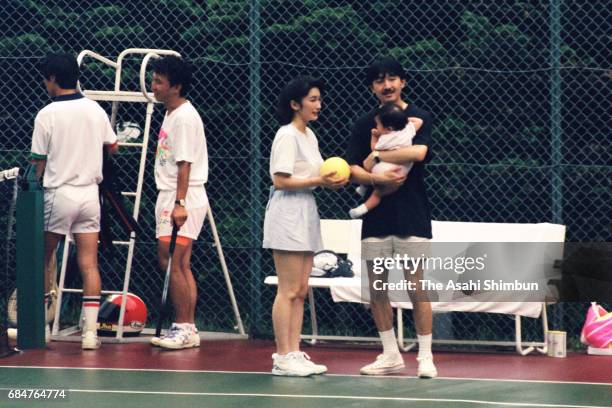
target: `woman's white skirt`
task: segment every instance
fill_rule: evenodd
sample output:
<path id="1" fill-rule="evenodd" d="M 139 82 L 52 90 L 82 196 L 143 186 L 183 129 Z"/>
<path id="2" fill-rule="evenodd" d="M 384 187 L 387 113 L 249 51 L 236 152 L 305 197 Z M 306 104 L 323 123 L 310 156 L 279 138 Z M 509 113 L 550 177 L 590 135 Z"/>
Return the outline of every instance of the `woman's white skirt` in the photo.
<path id="1" fill-rule="evenodd" d="M 265 214 L 264 227 L 263 248 L 293 251 L 304 251 L 317 252 L 323 249 L 320 227 L 320 219 L 314 196 L 311 189 L 293 191 L 277 190 L 272 187 Z"/>

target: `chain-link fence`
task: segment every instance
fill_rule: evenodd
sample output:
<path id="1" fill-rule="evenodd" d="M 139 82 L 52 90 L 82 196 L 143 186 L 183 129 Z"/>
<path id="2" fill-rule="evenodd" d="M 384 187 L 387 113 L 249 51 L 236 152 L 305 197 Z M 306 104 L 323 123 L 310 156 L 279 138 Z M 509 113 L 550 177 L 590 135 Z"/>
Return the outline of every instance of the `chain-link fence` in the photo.
<path id="1" fill-rule="evenodd" d="M 610 87 L 608 3 L 603 1 L 519 0 L 462 2 L 447 0 L 416 1 L 268 0 L 167 0 L 145 1 L 7 0 L 0 5 L 0 26 L 5 34 L 0 43 L 1 94 L 4 98 L 0 123 L 0 168 L 23 165 L 28 158 L 34 114 L 48 102 L 36 65 L 48 51 L 78 52 L 87 48 L 113 59 L 125 48 L 135 47 L 175 49 L 195 63 L 195 82 L 190 98 L 204 118 L 210 159 L 210 179 L 207 187 L 245 324 L 252 334 L 271 335 L 270 309 L 275 291 L 262 283 L 265 276 L 273 273 L 271 254 L 261 249 L 263 215 L 270 181 L 267 172 L 270 146 L 278 125 L 272 114 L 279 88 L 298 73 L 325 78 L 323 117 L 313 125 L 324 157 L 344 154 L 353 121 L 377 102 L 364 82 L 365 67 L 378 54 L 397 56 L 409 73 L 405 98 L 432 112 L 436 120 L 431 147 L 434 154 L 426 179 L 434 220 L 506 222 L 552 222 L 566 224 L 568 241 L 610 241 L 612 229 L 612 146 L 609 131 Z M 201 328 L 231 330 L 233 317 L 215 251 L 208 236 L 194 245 L 193 264 L 200 290 L 198 313 Z M 161 276 L 156 267 L 153 209 L 156 192 L 149 159 L 139 220 L 148 234 L 138 238 L 130 289 L 154 306 L 161 291 Z M 317 302 L 322 333 L 369 335 L 375 332 L 369 313 L 357 304 L 335 304 L 323 295 Z M 476 314 L 458 314 L 447 322 L 451 336 L 504 337 L 514 327 L 509 318 Z M 318 192 L 321 218 L 348 218 L 347 211 L 357 200 L 347 189 L 338 193 Z M 139 154 L 126 148 L 116 156 L 122 189 L 134 190 Z M 568 303 L 555 311 L 554 325 L 575 335 L 587 306 Z M 111 89 L 112 73 L 100 66 L 89 64 L 83 69 L 82 82 L 85 89 Z M 124 254 L 102 262 L 105 288 L 118 287 Z M 122 104 L 119 121 L 144 124 L 144 106 Z M 126 67 L 125 88 L 137 89 L 137 65 Z M 153 116 L 152 135 L 158 132 L 163 113 L 158 107 Z M 154 136 L 148 145 L 151 159 L 155 143 Z"/>

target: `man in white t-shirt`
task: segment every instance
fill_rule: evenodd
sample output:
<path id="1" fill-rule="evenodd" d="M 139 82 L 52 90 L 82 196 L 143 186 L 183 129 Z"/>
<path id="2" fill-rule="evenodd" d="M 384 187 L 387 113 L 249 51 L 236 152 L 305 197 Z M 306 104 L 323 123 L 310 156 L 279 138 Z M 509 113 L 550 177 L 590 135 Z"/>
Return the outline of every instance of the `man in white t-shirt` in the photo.
<path id="1" fill-rule="evenodd" d="M 31 153 L 39 179 L 43 172 L 45 232 L 45 305 L 48 301 L 50 262 L 59 242 L 67 234 L 73 234 L 77 249 L 77 260 L 83 279 L 83 306 L 85 321 L 82 338 L 82 349 L 97 349 L 101 345 L 96 333 L 97 318 L 100 302 L 100 277 L 97 260 L 98 238 L 100 227 L 100 208 L 98 192 L 98 185 L 102 180 L 102 166 L 103 148 L 113 153 L 117 147 L 117 140 L 106 113 L 95 101 L 86 98 L 76 90 L 79 73 L 79 68 L 76 59 L 72 55 L 53 54 L 46 57 L 41 65 L 44 84 L 53 101 L 37 113 L 34 126 Z"/>
<path id="2" fill-rule="evenodd" d="M 175 320 L 166 336 L 152 339 L 151 343 L 164 348 L 175 349 L 197 347 L 201 344 L 195 322 L 195 310 L 197 295 L 197 286 L 190 267 L 192 242 L 198 238 L 208 209 L 208 201 L 204 185 L 208 178 L 208 157 L 203 122 L 197 111 L 186 98 L 191 82 L 191 65 L 177 56 L 167 56 L 154 61 L 153 68 L 152 90 L 156 99 L 164 104 L 167 110 L 159 134 L 155 164 L 155 179 L 159 193 L 156 205 L 156 236 L 158 240 L 159 264 L 162 270 L 166 270 L 169 259 L 169 245 L 173 224 L 179 229 L 171 267 L 170 282 L 170 296 L 175 312 Z"/>

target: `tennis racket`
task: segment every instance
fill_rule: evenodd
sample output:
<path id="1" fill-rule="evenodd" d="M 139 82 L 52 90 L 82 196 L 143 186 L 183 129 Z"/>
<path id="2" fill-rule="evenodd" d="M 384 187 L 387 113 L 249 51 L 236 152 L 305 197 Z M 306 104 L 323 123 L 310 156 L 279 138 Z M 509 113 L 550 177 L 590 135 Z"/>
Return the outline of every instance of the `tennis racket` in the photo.
<path id="1" fill-rule="evenodd" d="M 155 336 L 159 338 L 161 333 L 162 324 L 165 319 L 167 315 L 167 297 L 169 286 L 170 277 L 173 255 L 176 244 L 177 235 L 178 229 L 175 224 L 173 226 L 172 233 L 170 242 L 169 253 L 168 265 L 167 265 L 162 294 L 160 307 L 159 308 L 159 315 L 156 327 Z"/>

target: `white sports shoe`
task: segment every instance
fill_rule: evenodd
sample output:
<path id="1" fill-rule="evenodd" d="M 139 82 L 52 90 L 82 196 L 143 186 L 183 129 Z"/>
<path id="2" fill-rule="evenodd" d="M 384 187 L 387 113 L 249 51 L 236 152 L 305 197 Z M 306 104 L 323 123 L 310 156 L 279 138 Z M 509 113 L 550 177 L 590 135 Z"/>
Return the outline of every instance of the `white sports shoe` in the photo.
<path id="1" fill-rule="evenodd" d="M 417 376 L 421 378 L 434 378 L 438 376 L 437 370 L 433 362 L 433 356 L 426 357 L 417 357 L 418 365 Z"/>
<path id="2" fill-rule="evenodd" d="M 378 355 L 375 361 L 365 366 L 360 369 L 360 373 L 364 375 L 383 375 L 393 373 L 401 370 L 405 367 L 404 362 L 402 356 L 398 353 L 390 355 L 382 354 Z"/>
<path id="3" fill-rule="evenodd" d="M 194 334 L 193 330 L 182 327 L 176 324 L 172 324 L 171 328 L 166 336 L 161 338 L 158 343 L 159 347 L 170 349 L 181 349 L 199 347 L 199 336 L 195 335 Z"/>
<path id="4" fill-rule="evenodd" d="M 312 363 L 310 356 L 306 353 L 302 351 L 296 351 L 291 354 L 295 354 L 297 359 L 300 361 L 302 365 L 312 370 L 313 374 L 318 375 L 327 372 L 327 367 L 324 365 Z"/>
<path id="5" fill-rule="evenodd" d="M 82 336 L 82 342 L 81 346 L 83 350 L 95 350 L 100 348 L 101 344 L 101 342 L 97 335 L 94 331 L 86 331 Z"/>
<path id="6" fill-rule="evenodd" d="M 195 347 L 199 347 L 200 345 L 200 339 L 199 334 L 197 330 L 197 328 L 191 327 L 192 339 L 192 340 L 196 345 L 192 346 Z M 165 338 L 169 335 L 169 331 L 165 336 L 159 337 L 155 337 L 155 336 L 150 339 L 150 344 L 157 347 L 161 345 L 160 344 L 161 339 Z M 178 329 L 179 327 L 178 325 L 174 324 L 173 325 L 170 330 L 174 328 Z"/>
<path id="7" fill-rule="evenodd" d="M 200 345 L 200 338 L 199 333 L 195 325 L 194 325 L 190 327 L 191 329 L 191 336 L 192 340 L 196 345 L 193 347 L 199 347 Z"/>
<path id="8" fill-rule="evenodd" d="M 278 376 L 284 376 L 305 377 L 314 374 L 314 370 L 312 368 L 308 367 L 303 364 L 300 356 L 293 352 L 285 355 L 280 355 L 276 353 L 272 354 L 273 363 L 272 374 Z"/>
<path id="9" fill-rule="evenodd" d="M 7 335 L 8 339 L 12 341 L 17 341 L 18 329 L 14 328 L 8 328 L 7 331 Z M 50 325 L 45 324 L 45 343 L 48 344 L 51 340 L 51 332 L 49 326 Z"/>

